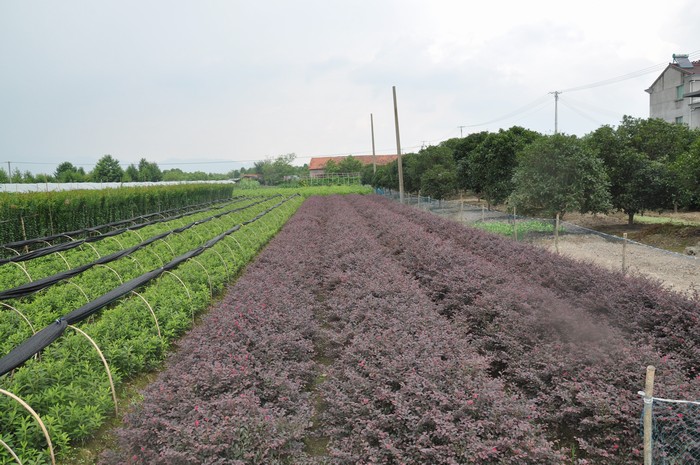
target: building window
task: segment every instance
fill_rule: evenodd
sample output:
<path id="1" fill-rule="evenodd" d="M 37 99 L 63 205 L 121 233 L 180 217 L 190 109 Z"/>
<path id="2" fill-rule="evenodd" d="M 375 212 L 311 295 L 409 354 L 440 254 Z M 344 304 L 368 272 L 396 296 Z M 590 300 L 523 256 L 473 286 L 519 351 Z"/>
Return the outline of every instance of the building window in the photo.
<path id="1" fill-rule="evenodd" d="M 675 118 L 675 123 L 678 124 L 683 124 L 683 116 L 680 116 Z"/>
<path id="2" fill-rule="evenodd" d="M 682 84 L 676 87 L 676 99 L 678 100 L 682 100 L 684 97 L 684 84 Z"/>

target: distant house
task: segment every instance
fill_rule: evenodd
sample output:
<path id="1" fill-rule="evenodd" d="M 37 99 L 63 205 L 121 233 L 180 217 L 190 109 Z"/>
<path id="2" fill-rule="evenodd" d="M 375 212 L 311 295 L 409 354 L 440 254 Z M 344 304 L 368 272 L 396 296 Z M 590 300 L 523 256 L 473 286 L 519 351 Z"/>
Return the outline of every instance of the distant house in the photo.
<path id="1" fill-rule="evenodd" d="M 315 157 L 310 159 L 309 168 L 310 177 L 318 177 L 325 174 L 325 167 L 327 162 L 331 160 L 338 164 L 348 156 L 340 156 L 336 157 Z M 389 164 L 399 157 L 396 155 L 353 155 L 352 157 L 358 160 L 364 165 L 372 165 L 374 162 L 378 166 Z"/>
<path id="2" fill-rule="evenodd" d="M 700 107 L 700 61 L 691 62 L 687 55 L 673 54 L 673 63 L 669 63 L 662 73 L 646 91 L 650 94 L 650 117 L 662 119 L 666 121 L 685 124 L 692 128 L 700 128 L 700 112 L 696 110 Z"/>

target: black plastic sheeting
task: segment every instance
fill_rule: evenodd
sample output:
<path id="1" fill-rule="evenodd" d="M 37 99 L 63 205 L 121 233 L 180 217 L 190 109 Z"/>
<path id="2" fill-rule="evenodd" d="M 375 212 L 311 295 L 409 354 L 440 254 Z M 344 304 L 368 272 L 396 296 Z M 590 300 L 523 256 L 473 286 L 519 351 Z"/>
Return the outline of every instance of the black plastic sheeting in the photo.
<path id="1" fill-rule="evenodd" d="M 72 278 L 95 266 L 104 265 L 130 254 L 172 234 L 180 233 L 194 226 L 208 222 L 216 218 L 244 210 L 265 201 L 265 199 L 246 206 L 222 212 L 212 216 L 160 234 L 152 237 L 136 245 L 102 257 L 94 261 L 69 270 L 68 270 L 9 289 L 0 292 L 0 301 L 4 300 L 20 298 L 34 293 L 58 283 L 63 280 Z"/>
<path id="2" fill-rule="evenodd" d="M 285 199 L 249 220 L 230 229 L 207 241 L 204 245 L 177 257 L 162 267 L 148 272 L 123 284 L 109 292 L 73 311 L 59 318 L 49 325 L 26 340 L 5 356 L 0 359 L 0 377 L 20 366 L 37 353 L 41 351 L 62 335 L 68 325 L 77 323 L 87 318 L 108 305 L 159 276 L 163 273 L 172 269 L 191 258 L 196 257 L 232 233 L 239 230 L 243 225 L 252 223 L 297 195 Z"/>
<path id="3" fill-rule="evenodd" d="M 7 355 L 0 360 L 0 376 L 1 376 L 19 366 L 60 337 L 68 326 L 67 320 L 59 319 L 35 334 L 30 338 L 24 341 Z"/>
<path id="4" fill-rule="evenodd" d="M 99 233 L 100 229 L 115 227 L 141 220 L 146 220 L 151 217 L 160 215 L 164 215 L 179 211 L 211 205 L 218 203 L 225 203 L 234 200 L 245 199 L 245 196 L 232 197 L 234 198 L 216 200 L 185 207 L 175 208 L 171 209 L 139 216 L 129 219 L 121 220 L 105 224 L 73 231 L 58 233 L 53 235 L 35 238 L 3 244 L 0 247 L 14 249 L 36 244 L 49 242 L 61 238 L 67 238 L 73 241 L 73 236 L 75 236 L 92 233 Z M 191 214 L 196 212 L 188 210 L 184 215 Z M 153 222 L 148 222 L 143 225 L 151 224 Z M 197 210 L 200 211 L 205 211 L 208 209 Z"/>
<path id="5" fill-rule="evenodd" d="M 69 250 L 80 246 L 85 243 L 97 242 L 109 237 L 116 236 L 130 230 L 137 230 L 147 226 L 179 219 L 191 215 L 205 212 L 219 207 L 211 207 L 193 211 L 189 211 L 184 213 L 169 217 L 160 218 L 156 220 L 141 223 L 125 228 L 110 231 L 97 236 L 91 236 L 81 239 L 59 244 L 48 246 L 18 255 L 0 259 L 0 265 L 11 262 L 21 262 L 31 260 L 57 252 Z M 250 205 L 255 205 L 261 202 L 256 202 Z M 99 226 L 94 229 L 101 228 L 105 226 Z"/>

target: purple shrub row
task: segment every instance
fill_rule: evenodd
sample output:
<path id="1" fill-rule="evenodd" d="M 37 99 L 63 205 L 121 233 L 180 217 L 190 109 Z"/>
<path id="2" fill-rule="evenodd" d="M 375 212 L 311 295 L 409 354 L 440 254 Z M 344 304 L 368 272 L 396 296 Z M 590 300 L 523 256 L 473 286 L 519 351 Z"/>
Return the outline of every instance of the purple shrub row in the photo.
<path id="1" fill-rule="evenodd" d="M 414 224 L 423 228 L 433 236 L 454 241 L 458 245 L 469 250 L 473 254 L 488 261 L 506 266 L 514 272 L 526 276 L 537 286 L 549 289 L 557 295 L 594 315 L 598 319 L 604 319 L 630 337 L 654 346 L 661 354 L 678 357 L 691 378 L 700 375 L 700 370 L 696 362 L 700 356 L 700 299 L 696 294 L 692 299 L 667 290 L 660 282 L 614 272 L 601 272 L 600 268 L 576 261 L 563 258 L 554 260 L 549 252 L 510 241 L 505 241 L 482 231 L 466 228 L 456 223 L 442 220 L 439 228 L 434 227 L 437 219 L 432 215 L 420 211 L 403 209 L 396 210 L 397 205 L 387 205 L 387 208 L 403 216 Z"/>
<path id="2" fill-rule="evenodd" d="M 534 405 L 520 397 L 506 392 L 501 381 L 488 376 L 488 360 L 478 354 L 450 323 L 440 316 L 430 299 L 402 268 L 398 269 L 373 237 L 369 228 L 358 227 L 356 211 L 347 203 L 335 198 L 333 208 L 334 215 L 324 236 L 333 240 L 325 249 L 333 251 L 322 258 L 328 276 L 323 289 L 325 312 L 331 324 L 332 346 L 336 348 L 334 364 L 330 367 L 328 380 L 322 387 L 327 405 L 324 416 L 328 433 L 331 437 L 330 452 L 336 463 L 350 464 L 361 463 L 414 464 L 432 463 L 531 464 L 563 463 L 564 459 L 543 436 L 535 421 Z"/>
<path id="3" fill-rule="evenodd" d="M 643 280 L 617 275 L 459 225 L 373 196 L 311 197 L 194 331 L 184 338 L 157 381 L 144 392 L 144 402 L 126 417 L 119 448 L 103 455 L 103 463 L 418 464 L 426 463 L 533 464 L 577 463 L 620 464 L 640 461 L 638 424 L 642 403 L 636 393 L 642 387 L 645 365 L 657 365 L 658 389 L 666 396 L 697 397 L 700 387 L 690 368 L 694 343 L 685 351 L 670 339 L 679 334 L 693 342 L 695 328 L 660 330 L 661 314 L 669 316 L 665 328 L 676 328 L 698 305 Z M 309 447 L 310 438 L 323 445 L 320 452 Z"/>
<path id="4" fill-rule="evenodd" d="M 124 427 L 119 430 L 119 448 L 102 454 L 102 464 L 273 464 L 306 463 L 302 442 L 312 414 L 312 407 L 306 387 L 315 375 L 312 337 L 316 330 L 312 312 L 314 297 L 294 261 L 298 252 L 289 247 L 294 241 L 284 239 L 285 235 L 303 234 L 303 229 L 287 229 L 273 247 L 268 248 L 227 293 L 223 300 L 204 317 L 200 324 L 179 342 L 176 353 L 167 360 L 166 368 L 143 393 L 144 401 L 125 417 Z"/>
<path id="5" fill-rule="evenodd" d="M 696 304 L 664 291 L 641 279 L 630 279 L 545 253 L 532 247 L 464 228 L 447 221 L 374 198 L 354 204 L 399 268 L 411 274 L 439 308 L 439 312 L 459 328 L 478 350 L 491 358 L 491 373 L 537 403 L 540 420 L 561 444 L 578 450 L 577 456 L 595 463 L 627 463 L 639 454 L 638 420 L 641 403 L 635 392 L 643 386 L 644 367 L 648 364 L 657 365 L 661 378 L 660 391 L 669 395 L 694 398 L 700 391 L 697 380 L 682 369 L 692 362 L 681 352 L 657 352 L 664 345 L 651 334 L 636 330 L 621 317 L 607 318 L 594 311 L 603 299 L 589 302 L 596 293 L 575 278 L 567 288 L 566 279 L 559 279 L 556 286 L 551 285 L 552 279 L 541 279 L 549 267 L 575 274 L 595 276 L 603 289 L 615 288 L 617 282 L 624 282 L 623 291 L 634 301 L 633 289 L 637 285 L 645 296 L 655 295 L 657 306 L 676 316 Z M 611 301 L 625 300 L 612 296 Z"/>

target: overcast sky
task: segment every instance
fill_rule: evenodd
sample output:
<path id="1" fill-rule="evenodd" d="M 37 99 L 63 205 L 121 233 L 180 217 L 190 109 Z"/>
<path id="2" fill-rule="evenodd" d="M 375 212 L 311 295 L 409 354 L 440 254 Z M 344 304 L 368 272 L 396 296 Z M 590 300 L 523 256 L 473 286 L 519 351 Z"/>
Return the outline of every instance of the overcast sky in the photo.
<path id="1" fill-rule="evenodd" d="M 147 1 L 0 0 L 0 163 L 10 161 L 23 171 L 52 173 L 59 162 L 70 161 L 89 170 L 102 155 L 111 154 L 125 167 L 143 157 L 166 168 L 220 172 L 282 154 L 295 153 L 300 164 L 315 156 L 371 153 L 370 112 L 374 115 L 377 153 L 396 153 L 392 95 L 392 85 L 397 91 L 403 153 L 462 134 L 519 125 L 551 135 L 554 128 L 554 91 L 560 91 L 559 131 L 582 136 L 604 124 L 617 125 L 624 114 L 648 118 L 648 88 L 676 53 L 691 53 L 691 60 L 700 58 L 698 27 L 700 4 L 697 0 L 590 0 L 586 1 L 350 0 Z M 612 84 L 590 87 L 600 81 L 627 76 Z"/>

